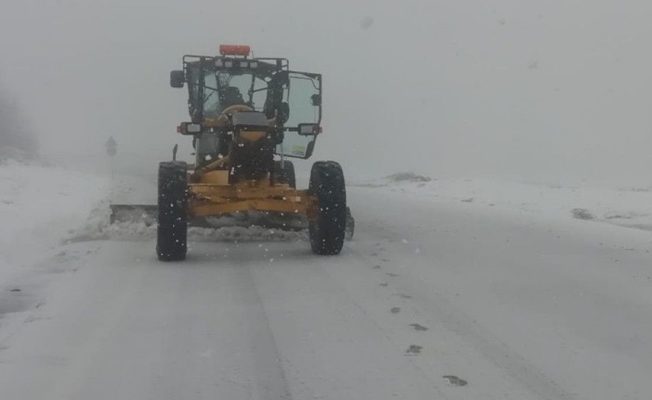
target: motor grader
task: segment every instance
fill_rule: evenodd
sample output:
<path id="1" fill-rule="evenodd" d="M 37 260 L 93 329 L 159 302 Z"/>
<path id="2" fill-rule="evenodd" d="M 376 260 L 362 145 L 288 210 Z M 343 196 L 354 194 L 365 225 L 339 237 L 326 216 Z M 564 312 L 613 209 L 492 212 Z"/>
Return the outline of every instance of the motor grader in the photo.
<path id="1" fill-rule="evenodd" d="M 194 165 L 176 159 L 176 150 L 172 161 L 161 162 L 158 169 L 157 240 L 157 254 L 160 261 L 176 261 L 185 259 L 187 251 L 187 234 L 189 222 L 202 218 L 254 213 L 276 216 L 286 222 L 296 217 L 307 220 L 311 248 L 314 253 L 322 255 L 340 254 L 347 230 L 351 236 L 353 220 L 347 207 L 345 181 L 341 166 L 335 161 L 318 161 L 312 165 L 308 190 L 297 190 L 293 163 L 285 158 L 308 159 L 312 155 L 317 138 L 321 132 L 322 104 L 322 75 L 314 73 L 292 71 L 286 58 L 252 58 L 249 46 L 221 45 L 217 56 L 183 55 L 183 69 L 170 72 L 170 83 L 173 88 L 187 87 L 190 121 L 180 123 L 176 132 L 191 138 L 196 152 Z"/>

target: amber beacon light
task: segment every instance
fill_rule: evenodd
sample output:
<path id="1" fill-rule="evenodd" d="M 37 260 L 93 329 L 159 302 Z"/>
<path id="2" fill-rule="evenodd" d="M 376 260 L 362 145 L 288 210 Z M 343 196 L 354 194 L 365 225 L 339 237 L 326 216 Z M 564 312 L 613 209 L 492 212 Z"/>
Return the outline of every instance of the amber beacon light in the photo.
<path id="1" fill-rule="evenodd" d="M 219 51 L 222 56 L 228 56 L 226 55 L 237 56 L 245 56 L 245 57 L 250 55 L 251 50 L 250 46 L 246 45 L 219 45 Z"/>

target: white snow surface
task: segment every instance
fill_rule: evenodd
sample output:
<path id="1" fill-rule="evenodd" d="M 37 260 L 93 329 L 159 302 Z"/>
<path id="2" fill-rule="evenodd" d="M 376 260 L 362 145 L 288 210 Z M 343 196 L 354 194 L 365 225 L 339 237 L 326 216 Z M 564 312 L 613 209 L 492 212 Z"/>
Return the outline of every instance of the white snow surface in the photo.
<path id="1" fill-rule="evenodd" d="M 652 230 L 652 186 L 643 187 L 616 185 L 604 185 L 589 186 L 531 183 L 519 183 L 485 179 L 436 179 L 412 173 L 399 173 L 381 179 L 361 181 L 353 181 L 348 185 L 356 187 L 383 189 L 390 192 L 403 193 L 419 197 L 426 197 L 435 202 L 458 202 L 467 203 L 477 209 L 493 208 L 485 211 L 492 213 L 504 213 L 523 216 L 533 214 L 554 219 L 566 219 L 575 215 L 575 210 L 585 210 L 589 220 L 646 230 Z"/>
<path id="2" fill-rule="evenodd" d="M 41 165 L 35 162 L 29 163 L 16 161 L 9 159 L 0 163 L 0 220 L 2 224 L 0 231 L 0 278 L 3 274 L 18 272 L 31 266 L 50 252 L 57 252 L 62 239 L 85 222 L 93 204 L 106 197 L 110 182 L 106 177 L 54 167 Z"/>
<path id="3" fill-rule="evenodd" d="M 348 200 L 356 220 L 356 236 L 337 257 L 313 256 L 304 233 L 287 234 L 259 229 L 192 230 L 188 259 L 182 263 L 159 263 L 155 256 L 155 228 L 138 223 L 108 226 L 108 202 L 153 202 L 156 182 L 149 176 L 116 177 L 112 187 L 106 177 L 50 167 L 9 163 L 0 166 L 1 257 L 0 272 L 0 398 L 6 399 L 433 399 L 652 399 L 652 285 L 650 221 L 652 195 L 646 188 L 566 187 L 479 180 L 426 180 L 405 175 L 368 182 L 349 181 Z"/>

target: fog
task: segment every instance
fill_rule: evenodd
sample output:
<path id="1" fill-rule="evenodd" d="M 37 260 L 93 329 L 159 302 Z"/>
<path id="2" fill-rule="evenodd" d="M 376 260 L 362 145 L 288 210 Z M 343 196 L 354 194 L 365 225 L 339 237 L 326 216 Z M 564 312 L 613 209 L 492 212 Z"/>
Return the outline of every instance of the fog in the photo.
<path id="1" fill-rule="evenodd" d="M 168 87 L 168 71 L 179 68 L 183 54 L 215 54 L 220 43 L 250 44 L 256 56 L 288 57 L 292 68 L 324 74 L 324 130 L 313 159 L 336 159 L 343 163 L 347 176 L 376 176 L 399 170 L 411 170 L 430 175 L 460 177 L 491 176 L 522 180 L 563 182 L 585 180 L 649 182 L 652 116 L 649 112 L 652 62 L 647 41 L 652 33 L 649 2 L 584 0 L 562 2 L 501 0 L 489 1 L 275 1 L 225 2 L 201 0 L 166 1 L 3 0 L 0 7 L 0 83 L 18 99 L 25 121 L 39 136 L 40 153 L 105 159 L 103 144 L 110 135 L 116 138 L 121 159 L 135 158 L 154 169 L 157 161 L 170 157 L 170 149 L 176 142 L 183 145 L 181 152 L 190 153 L 189 140 L 174 133 L 177 123 L 187 119 L 186 92 Z"/>

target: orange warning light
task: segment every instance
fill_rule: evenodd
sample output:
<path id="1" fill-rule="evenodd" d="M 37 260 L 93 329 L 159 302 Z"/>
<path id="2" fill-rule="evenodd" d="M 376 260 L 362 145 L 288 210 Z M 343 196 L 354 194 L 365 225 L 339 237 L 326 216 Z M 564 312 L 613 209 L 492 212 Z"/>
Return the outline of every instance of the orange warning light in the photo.
<path id="1" fill-rule="evenodd" d="M 249 56 L 251 51 L 250 46 L 246 45 L 220 45 L 219 50 L 220 54 L 224 56 L 228 55 L 237 56 Z"/>

